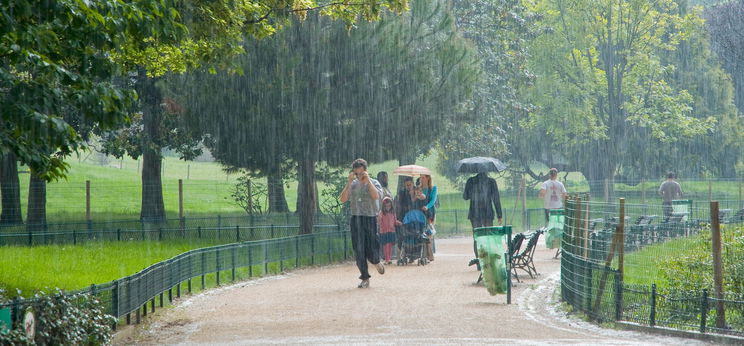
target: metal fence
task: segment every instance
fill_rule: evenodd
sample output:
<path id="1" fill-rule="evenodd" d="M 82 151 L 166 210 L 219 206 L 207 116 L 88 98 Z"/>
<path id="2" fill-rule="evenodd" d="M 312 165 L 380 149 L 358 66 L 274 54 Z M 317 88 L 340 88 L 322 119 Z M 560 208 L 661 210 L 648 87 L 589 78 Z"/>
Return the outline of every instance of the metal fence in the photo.
<path id="1" fill-rule="evenodd" d="M 690 200 L 678 201 L 669 206 L 595 202 L 588 201 L 588 196 L 574 196 L 567 201 L 562 243 L 561 280 L 561 295 L 564 301 L 594 320 L 631 322 L 652 327 L 658 326 L 682 330 L 738 336 L 744 336 L 744 278 L 741 270 L 744 245 L 744 211 L 730 208 L 720 208 L 717 202 L 702 207 Z"/>
<path id="2" fill-rule="evenodd" d="M 89 293 L 99 298 L 106 308 L 106 313 L 119 318 L 125 317 L 127 323 L 132 323 L 132 317 L 139 323 L 140 316 L 155 311 L 156 305 L 162 307 L 184 291 L 191 293 L 192 289 L 203 289 L 212 283 L 219 285 L 228 280 L 233 281 L 241 277 L 246 278 L 284 271 L 288 268 L 325 264 L 346 259 L 351 251 L 349 230 L 337 230 L 319 231 L 315 233 L 274 239 L 242 242 L 188 251 L 172 258 L 152 265 L 137 273 L 105 284 L 95 285 L 83 290 L 71 292 L 69 294 Z M 15 325 L 20 322 L 21 314 L 25 309 L 40 304 L 36 300 L 17 298 L 12 301 L 0 303 L 0 312 L 11 310 L 11 319 Z"/>
<path id="3" fill-rule="evenodd" d="M 34 229 L 23 226 L 14 228 L 6 227 L 0 234 L 0 245 L 23 245 L 79 244 L 94 241 L 110 241 L 155 240 L 160 241 L 176 239 L 208 239 L 223 242 L 236 242 L 248 240 L 257 240 L 296 235 L 299 229 L 299 221 L 296 215 L 289 213 L 279 214 L 205 217 L 188 217 L 169 219 L 162 223 L 147 223 L 140 220 L 116 220 L 100 222 L 74 222 L 47 224 Z M 436 229 L 440 236 L 461 235 L 473 234 L 467 210 L 442 210 L 437 213 Z M 513 225 L 515 229 L 531 230 L 543 226 L 543 209 L 532 209 L 521 210 L 504 209 L 504 224 Z M 348 216 L 318 214 L 315 219 L 315 225 L 348 225 Z"/>
<path id="4" fill-rule="evenodd" d="M 276 238 L 298 234 L 299 224 L 297 216 L 286 214 L 278 214 L 269 216 L 224 216 L 174 219 L 168 219 L 161 223 L 149 223 L 138 220 L 123 220 L 100 222 L 75 222 L 48 224 L 33 229 L 25 227 L 14 229 L 6 228 L 0 235 L 0 245 L 30 245 L 75 244 L 96 241 L 166 240 L 173 239 L 209 239 L 218 241 L 233 242 Z M 318 215 L 315 219 L 315 225 L 337 225 L 337 220 L 331 216 Z"/>

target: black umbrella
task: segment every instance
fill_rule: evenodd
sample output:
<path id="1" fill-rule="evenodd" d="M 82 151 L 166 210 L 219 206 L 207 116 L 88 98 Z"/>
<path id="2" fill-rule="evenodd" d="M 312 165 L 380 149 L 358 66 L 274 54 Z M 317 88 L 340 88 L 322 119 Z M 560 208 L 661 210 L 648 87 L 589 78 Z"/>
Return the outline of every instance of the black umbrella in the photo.
<path id="1" fill-rule="evenodd" d="M 498 159 L 487 157 L 471 157 L 458 161 L 455 167 L 458 173 L 475 173 L 498 172 L 503 171 L 508 167 Z"/>

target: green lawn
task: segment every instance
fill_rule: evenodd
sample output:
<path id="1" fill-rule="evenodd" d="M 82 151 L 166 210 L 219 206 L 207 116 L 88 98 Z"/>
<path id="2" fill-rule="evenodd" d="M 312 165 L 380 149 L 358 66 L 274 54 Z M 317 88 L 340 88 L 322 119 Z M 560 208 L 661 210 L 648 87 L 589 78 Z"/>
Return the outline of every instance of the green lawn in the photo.
<path id="1" fill-rule="evenodd" d="M 113 242 L 93 242 L 81 245 L 54 245 L 29 247 L 21 246 L 6 246 L 0 248 L 0 287 L 13 296 L 17 288 L 22 291 L 24 296 L 29 296 L 41 289 L 59 288 L 69 290 L 81 289 L 92 284 L 102 284 L 132 274 L 150 265 L 193 249 L 216 245 L 216 242 L 207 240 L 199 241 L 177 241 L 159 242 L 155 241 Z"/>

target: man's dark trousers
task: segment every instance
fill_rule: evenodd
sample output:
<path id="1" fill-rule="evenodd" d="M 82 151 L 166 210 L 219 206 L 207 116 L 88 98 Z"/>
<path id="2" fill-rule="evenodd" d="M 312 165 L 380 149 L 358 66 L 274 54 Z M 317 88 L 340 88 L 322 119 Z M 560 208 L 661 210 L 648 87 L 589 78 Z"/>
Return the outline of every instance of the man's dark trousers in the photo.
<path id="1" fill-rule="evenodd" d="M 365 280 L 370 278 L 368 267 L 368 261 L 374 264 L 380 263 L 379 249 L 380 249 L 379 239 L 377 233 L 377 218 L 374 216 L 352 216 L 350 224 L 351 228 L 352 247 L 353 247 L 357 266 L 361 274 L 360 279 Z"/>

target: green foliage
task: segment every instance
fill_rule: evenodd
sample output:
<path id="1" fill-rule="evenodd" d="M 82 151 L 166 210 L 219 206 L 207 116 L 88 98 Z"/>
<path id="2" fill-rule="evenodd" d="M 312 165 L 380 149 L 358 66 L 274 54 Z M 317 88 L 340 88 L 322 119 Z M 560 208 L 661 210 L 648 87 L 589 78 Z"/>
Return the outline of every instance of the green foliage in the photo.
<path id="1" fill-rule="evenodd" d="M 320 194 L 320 211 L 324 214 L 332 217 L 336 224 L 344 224 L 348 213 L 349 204 L 341 203 L 339 198 L 346 184 L 347 180 L 346 169 L 336 169 L 325 167 L 321 167 L 318 171 L 318 180 L 323 181 L 325 185 Z"/>
<path id="2" fill-rule="evenodd" d="M 161 2 L 154 2 L 146 6 L 139 2 L 126 2 L 105 0 L 92 3 L 81 1 L 9 1 L 0 6 L 0 113 L 0 151 L 14 153 L 20 161 L 49 180 L 63 177 L 67 168 L 62 159 L 83 146 L 83 139 L 67 118 L 72 115 L 81 123 L 94 124 L 103 128 L 111 128 L 125 119 L 136 98 L 134 93 L 115 86 L 111 81 L 111 77 L 120 73 L 119 66 L 110 59 L 109 54 L 130 43 L 136 47 L 143 37 L 142 33 L 156 33 L 164 31 L 179 31 L 171 16 L 162 13 L 167 5 Z"/>
<path id="3" fill-rule="evenodd" d="M 531 46 L 530 68 L 538 76 L 534 86 L 527 90 L 527 98 L 538 107 L 522 124 L 527 128 L 517 132 L 514 148 L 515 156 L 525 163 L 536 160 L 563 170 L 579 170 L 590 180 L 603 180 L 621 172 L 625 164 L 644 165 L 660 155 L 643 155 L 649 146 L 638 142 L 671 143 L 678 145 L 682 139 L 709 134 L 716 122 L 716 113 L 700 114 L 695 107 L 698 93 L 689 83 L 676 83 L 674 74 L 681 63 L 679 59 L 668 59 L 681 45 L 691 39 L 703 24 L 698 12 L 680 9 L 674 0 L 651 2 L 641 0 L 602 1 L 533 1 L 529 8 L 544 15 L 541 24 L 546 28 Z M 687 47 L 699 56 L 705 56 L 705 47 L 691 44 Z"/>
<path id="4" fill-rule="evenodd" d="M 238 179 L 230 194 L 235 204 L 251 215 L 262 215 L 265 211 L 262 206 L 267 204 L 267 189 L 266 185 L 256 181 L 253 176 L 243 173 Z"/>
<path id="5" fill-rule="evenodd" d="M 36 333 L 34 340 L 28 340 L 23 330 L 15 330 L 9 333 L 0 334 L 0 344 L 21 345 L 102 345 L 110 344 L 112 340 L 111 326 L 118 320 L 112 316 L 106 315 L 99 300 L 87 294 L 65 295 L 63 291 L 57 290 L 50 295 L 38 294 L 33 297 L 37 302 L 32 308 L 37 322 Z"/>
<path id="6" fill-rule="evenodd" d="M 514 127 L 518 126 L 517 120 L 522 119 L 532 107 L 519 94 L 521 89 L 533 82 L 534 77 L 527 65 L 528 51 L 528 42 L 535 36 L 537 28 L 536 21 L 539 17 L 535 12 L 528 9 L 521 0 L 496 1 L 490 0 L 479 0 L 475 1 L 459 1 L 452 3 L 457 29 L 476 49 L 482 76 L 475 85 L 473 97 L 457 110 L 457 117 L 453 118 L 446 124 L 447 129 L 438 140 L 439 150 L 438 170 L 454 182 L 457 176 L 452 167 L 457 160 L 472 156 L 491 156 L 503 159 L 509 151 L 508 144 Z"/>
<path id="7" fill-rule="evenodd" d="M 713 267 L 710 231 L 704 229 L 701 234 L 684 240 L 685 244 L 684 250 L 659 261 L 661 276 L 664 280 L 661 284 L 665 287 L 683 291 L 696 292 L 706 289 L 713 293 Z M 724 291 L 733 294 L 744 294 L 744 227 L 723 225 L 721 230 L 723 247 L 722 254 L 724 277 Z"/>

